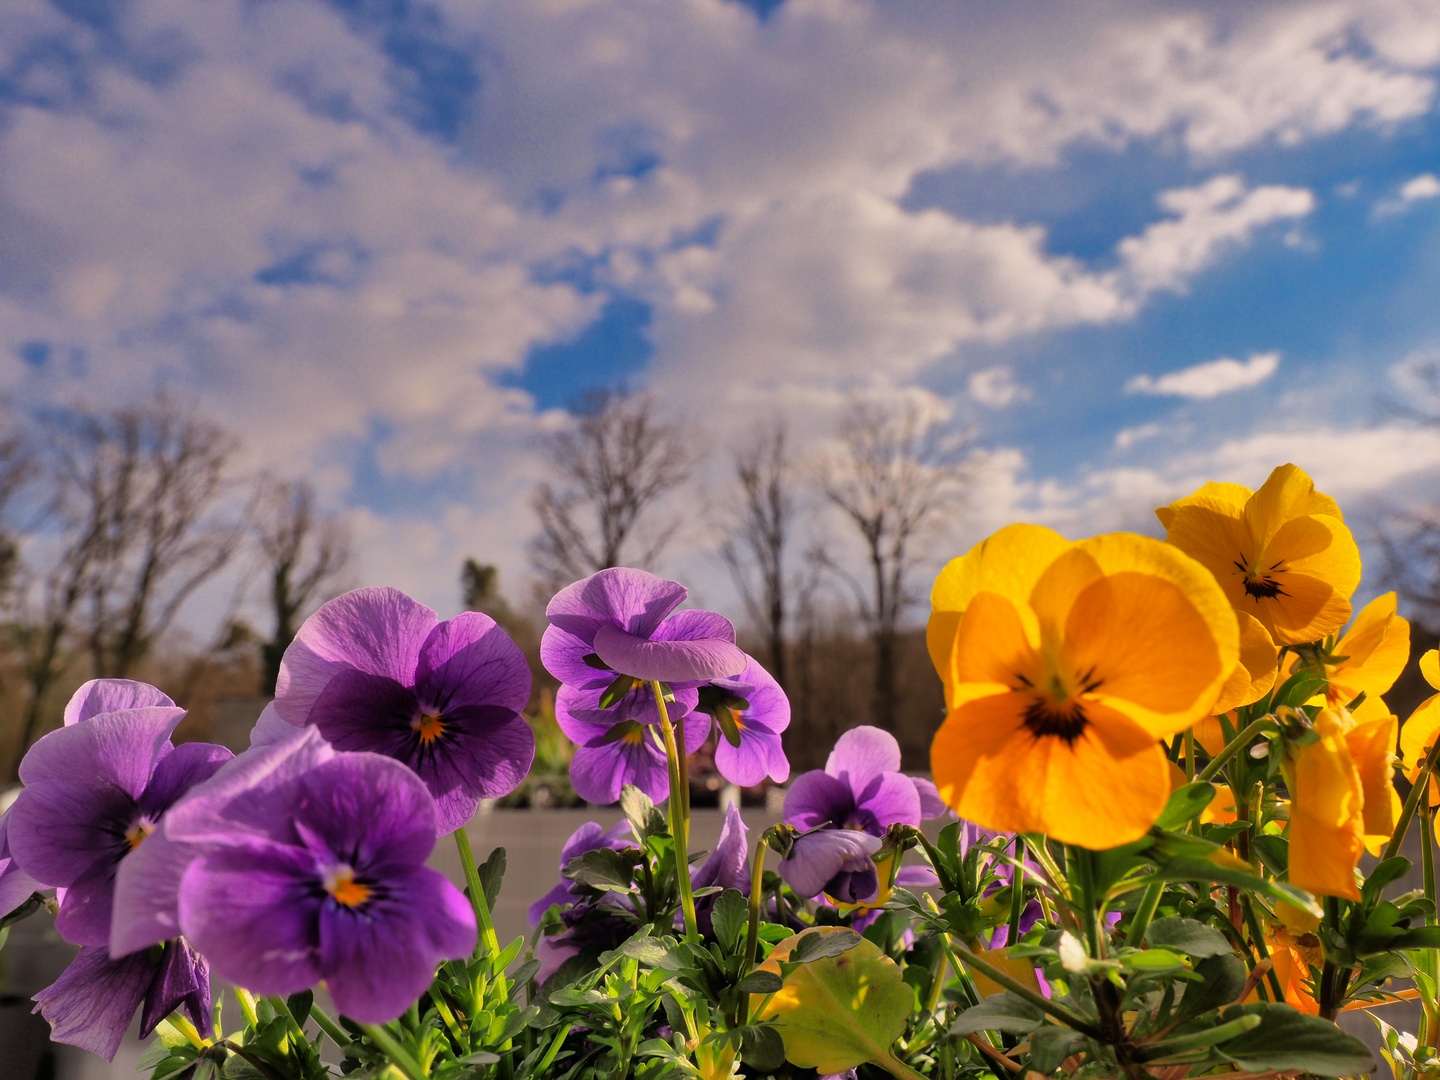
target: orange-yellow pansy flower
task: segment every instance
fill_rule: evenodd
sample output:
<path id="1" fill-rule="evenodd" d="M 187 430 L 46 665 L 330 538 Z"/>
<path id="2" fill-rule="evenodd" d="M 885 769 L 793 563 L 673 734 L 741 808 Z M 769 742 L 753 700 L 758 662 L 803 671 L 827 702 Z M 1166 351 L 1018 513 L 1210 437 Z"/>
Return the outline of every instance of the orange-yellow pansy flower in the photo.
<path id="1" fill-rule="evenodd" d="M 1284 767 L 1291 798 L 1289 825 L 1289 879 L 1292 884 L 1313 893 L 1359 900 L 1354 872 L 1365 846 L 1377 847 L 1392 834 L 1400 807 L 1393 785 L 1394 745 L 1398 721 L 1378 699 L 1353 713 L 1341 707 L 1321 709 L 1315 720 L 1316 742 L 1294 747 Z"/>
<path id="2" fill-rule="evenodd" d="M 932 744 L 932 771 L 941 796 L 962 817 L 984 827 L 1017 832 L 1043 832 L 1057 840 L 1103 850 L 1141 837 L 1163 809 L 1169 793 L 1169 764 L 1158 740 L 1180 732 L 1209 712 L 1238 660 L 1238 628 L 1225 597 L 1208 571 L 1177 549 L 1143 537 L 1117 533 L 1070 544 L 1038 526 L 1011 526 L 948 567 L 953 631 L 946 658 L 948 716 Z M 1048 554 L 1048 563 L 1035 566 L 1036 552 Z"/>
<path id="3" fill-rule="evenodd" d="M 1331 705 L 1348 703 L 1363 692 L 1369 697 L 1377 697 L 1390 689 L 1403 671 L 1410 655 L 1410 623 L 1396 613 L 1396 593 L 1390 592 L 1374 599 L 1357 614 L 1352 624 L 1333 646 L 1322 650 L 1306 650 L 1292 670 L 1297 670 L 1308 661 L 1313 667 L 1322 667 L 1328 683 L 1325 699 Z"/>
<path id="4" fill-rule="evenodd" d="M 1258 491 L 1227 483 L 1208 483 L 1193 494 L 1155 511 L 1167 533 L 1167 541 L 1197 559 L 1215 575 L 1235 609 L 1258 618 L 1278 645 L 1314 642 L 1339 629 L 1351 615 L 1349 598 L 1359 583 L 1361 568 L 1358 549 L 1334 500 L 1315 491 L 1310 478 L 1295 465 L 1278 466 Z"/>
<path id="5" fill-rule="evenodd" d="M 1255 702 L 1269 692 L 1274 685 L 1278 674 L 1278 649 L 1265 627 L 1251 615 L 1237 611 L 1236 616 L 1239 629 L 1239 662 L 1225 684 L 1219 699 L 1212 708 L 1216 714 L 1224 713 Z"/>
<path id="6" fill-rule="evenodd" d="M 1278 905 L 1283 920 L 1269 924 L 1266 940 L 1275 973 L 1281 985 L 1286 1003 L 1304 1013 L 1319 1015 L 1319 1004 L 1310 992 L 1311 968 L 1322 969 L 1324 960 L 1322 945 L 1316 931 L 1320 920 L 1311 917 L 1307 919 L 1285 917 L 1287 909 L 1291 916 L 1304 916 L 1308 914 L 1284 903 Z"/>
<path id="7" fill-rule="evenodd" d="M 1435 694 L 1421 703 L 1402 727 L 1400 734 L 1400 749 L 1407 779 L 1413 784 L 1418 778 L 1420 770 L 1440 731 L 1440 694 Z M 1433 688 L 1440 690 L 1440 655 L 1434 649 L 1422 655 L 1419 664 L 1422 675 Z M 1432 773 L 1430 782 L 1429 803 L 1432 808 L 1440 805 L 1440 783 Z"/>

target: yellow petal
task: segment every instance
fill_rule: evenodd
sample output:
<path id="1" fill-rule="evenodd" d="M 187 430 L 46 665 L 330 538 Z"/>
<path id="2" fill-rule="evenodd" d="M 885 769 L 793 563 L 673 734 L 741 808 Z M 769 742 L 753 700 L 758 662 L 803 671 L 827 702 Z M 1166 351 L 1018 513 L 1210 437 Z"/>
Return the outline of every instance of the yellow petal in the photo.
<path id="1" fill-rule="evenodd" d="M 1246 504 L 1245 517 L 1251 533 L 1262 548 L 1267 547 L 1274 536 L 1287 522 L 1300 517 L 1318 514 L 1333 516 L 1343 521 L 1343 516 L 1334 500 L 1315 491 L 1312 479 L 1302 470 L 1293 464 L 1286 464 L 1275 468 L 1262 486 Z"/>
<path id="2" fill-rule="evenodd" d="M 950 670 L 952 691 L 966 699 L 1020 688 L 1019 676 L 1034 686 L 1040 681 L 1038 659 L 1023 622 L 1020 611 L 1008 598 L 992 592 L 983 592 L 974 597 L 956 632 Z"/>
<path id="3" fill-rule="evenodd" d="M 1374 599 L 1357 614 L 1351 626 L 1335 645 L 1334 654 L 1347 658 L 1328 670 L 1329 686 L 1326 697 L 1333 703 L 1347 703 L 1363 692 L 1370 697 L 1377 697 L 1390 689 L 1403 671 L 1410 654 L 1410 624 L 1396 613 L 1396 593 L 1390 592 Z"/>
<path id="4" fill-rule="evenodd" d="M 1243 516 L 1244 507 L 1254 493 L 1251 489 L 1235 483 L 1208 482 L 1190 496 L 1175 501 L 1165 507 L 1157 508 L 1155 512 L 1163 528 L 1170 529 L 1177 513 L 1182 507 L 1201 505 L 1211 508 L 1238 518 Z"/>
<path id="5" fill-rule="evenodd" d="M 1429 697 L 1418 706 L 1400 729 L 1400 753 L 1407 779 L 1413 783 L 1418 777 L 1421 766 L 1433 745 L 1440 730 L 1440 694 Z M 1430 789 L 1430 803 L 1432 807 L 1440 805 L 1440 784 L 1432 774 Z"/>
<path id="6" fill-rule="evenodd" d="M 1278 672 L 1278 650 L 1264 626 L 1251 615 L 1237 611 L 1235 615 L 1239 626 L 1239 662 L 1224 685 L 1220 697 L 1212 707 L 1212 712 L 1216 714 L 1225 713 L 1258 700 L 1271 690 L 1276 680 Z"/>
<path id="7" fill-rule="evenodd" d="M 1323 710 L 1316 719 L 1317 741 L 1297 748 L 1287 770 L 1292 796 L 1289 824 L 1289 877 L 1291 884 L 1316 894 L 1360 899 L 1353 875 L 1363 849 L 1363 790 L 1360 776 L 1343 738 L 1350 719 L 1330 710 Z"/>
<path id="8" fill-rule="evenodd" d="M 1394 830 L 1402 804 L 1394 785 L 1395 746 L 1400 723 L 1378 697 L 1368 699 L 1353 714 L 1358 723 L 1344 735 L 1347 748 L 1358 771 L 1363 793 L 1363 824 L 1367 842 L 1372 836 L 1387 840 Z"/>
<path id="9" fill-rule="evenodd" d="M 932 612 L 926 631 L 927 648 L 937 671 L 946 685 L 948 699 L 951 657 L 955 630 L 974 596 L 981 591 L 996 592 L 1019 604 L 1026 604 L 1036 579 L 1070 543 L 1049 528 L 1025 524 L 1015 524 L 1002 529 L 976 545 L 964 556 L 951 560 L 936 578 L 931 595 Z"/>
<path id="10" fill-rule="evenodd" d="M 1419 667 L 1422 675 L 1433 688 L 1440 690 L 1440 651 L 1432 649 L 1423 654 L 1419 662 Z"/>

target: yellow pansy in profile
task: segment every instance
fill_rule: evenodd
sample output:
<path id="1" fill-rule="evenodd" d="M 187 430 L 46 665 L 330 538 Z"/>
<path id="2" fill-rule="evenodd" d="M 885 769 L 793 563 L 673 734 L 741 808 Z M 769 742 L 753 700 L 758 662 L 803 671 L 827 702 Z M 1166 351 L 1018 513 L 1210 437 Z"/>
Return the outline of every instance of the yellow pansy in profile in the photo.
<path id="1" fill-rule="evenodd" d="M 1374 599 L 1359 612 L 1351 625 L 1333 646 L 1303 650 L 1292 671 L 1308 664 L 1327 679 L 1326 702 L 1331 705 L 1348 703 L 1363 692 L 1370 697 L 1377 697 L 1390 689 L 1403 671 L 1410 655 L 1410 623 L 1396 613 L 1396 593 L 1390 592 Z"/>
<path id="2" fill-rule="evenodd" d="M 949 714 L 932 743 L 932 772 L 941 796 L 960 816 L 990 829 L 1045 833 L 1057 840 L 1103 850 L 1141 837 L 1163 809 L 1170 790 L 1169 763 L 1158 740 L 1172 736 L 1209 713 L 1238 661 L 1238 624 L 1223 593 L 1207 570 L 1172 546 L 1129 534 L 1112 534 L 1070 544 L 1044 528 L 1021 525 L 1004 529 L 945 569 L 948 604 L 932 622 L 931 650 L 942 656 Z M 936 624 L 948 627 L 949 641 L 937 640 Z"/>
<path id="3" fill-rule="evenodd" d="M 1223 687 L 1220 697 L 1212 708 L 1215 714 L 1226 713 L 1259 700 L 1274 687 L 1278 673 L 1278 649 L 1265 627 L 1251 615 L 1236 611 L 1239 635 L 1239 661 Z"/>
<path id="4" fill-rule="evenodd" d="M 1366 846 L 1377 850 L 1393 832 L 1401 806 L 1393 784 L 1394 754 L 1398 720 L 1379 699 L 1369 699 L 1353 712 L 1341 707 L 1324 707 L 1315 718 L 1316 742 L 1294 747 L 1283 768 L 1291 797 L 1289 825 L 1289 883 L 1312 893 L 1359 900 L 1354 871 Z"/>
<path id="5" fill-rule="evenodd" d="M 1338 630 L 1351 615 L 1350 597 L 1360 581 L 1361 565 L 1357 546 L 1334 499 L 1315 491 L 1311 479 L 1293 463 L 1277 467 L 1258 491 L 1230 483 L 1208 483 L 1193 494 L 1155 511 L 1171 543 L 1206 566 L 1219 581 L 1235 610 L 1255 616 L 1279 646 L 1315 642 Z"/>
<path id="6" fill-rule="evenodd" d="M 1407 779 L 1413 784 L 1418 778 L 1420 770 L 1440 731 L 1440 693 L 1428 698 L 1417 707 L 1400 730 L 1400 751 Z M 1422 674 L 1432 688 L 1440 690 L 1440 653 L 1430 649 L 1420 659 L 1419 666 Z M 1440 806 L 1440 783 L 1433 774 L 1430 781 L 1429 801 L 1431 808 Z"/>

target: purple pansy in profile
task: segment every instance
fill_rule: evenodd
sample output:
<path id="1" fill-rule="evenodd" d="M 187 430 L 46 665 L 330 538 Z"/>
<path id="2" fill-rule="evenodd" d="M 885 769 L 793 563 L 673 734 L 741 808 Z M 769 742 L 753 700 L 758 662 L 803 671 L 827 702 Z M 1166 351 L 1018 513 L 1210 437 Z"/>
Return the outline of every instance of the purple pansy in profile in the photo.
<path id="1" fill-rule="evenodd" d="M 156 958 L 148 950 L 115 961 L 104 946 L 85 946 L 54 984 L 35 994 L 36 1008 L 50 1024 L 52 1040 L 81 1047 L 112 1062 L 137 1009 L 143 1005 L 139 1037 L 147 1038 L 161 1020 L 181 1008 L 204 1037 L 211 1034 L 211 996 L 208 965 L 183 939 L 168 942 Z"/>
<path id="2" fill-rule="evenodd" d="M 65 939 L 80 945 L 109 946 L 116 870 L 154 831 L 166 810 L 194 785 L 212 776 L 233 755 L 223 747 L 201 743 L 171 744 L 170 735 L 186 713 L 153 687 L 117 680 L 100 680 L 83 685 L 66 708 L 66 726 L 44 736 L 31 747 L 18 770 L 25 787 L 6 816 L 6 836 L 13 861 L 34 880 L 65 890 L 55 927 Z"/>
<path id="3" fill-rule="evenodd" d="M 601 849 L 622 850 L 634 846 L 628 822 L 623 820 L 606 830 L 595 822 L 587 822 L 572 833 L 562 848 L 559 865 L 562 872 L 571 860 L 590 851 Z M 553 905 L 567 906 L 580 901 L 584 888 L 567 879 L 562 879 L 557 885 L 528 908 L 527 917 L 532 929 L 539 925 L 546 911 Z"/>
<path id="4" fill-rule="evenodd" d="M 633 784 L 657 803 L 668 798 L 670 786 L 666 753 L 658 726 L 631 721 L 614 722 L 581 720 L 566 704 L 573 690 L 562 685 L 556 698 L 556 717 L 559 728 L 578 745 L 570 764 L 571 783 L 577 794 L 588 802 L 603 805 L 617 802 L 624 784 Z M 705 739 L 711 719 L 702 713 L 692 713 L 676 720 L 677 729 L 683 730 L 687 748 L 698 747 Z"/>
<path id="5" fill-rule="evenodd" d="M 435 800 L 440 835 L 451 833 L 472 818 L 481 800 L 509 794 L 524 778 L 534 757 L 534 736 L 521 713 L 529 697 L 532 679 L 522 652 L 491 617 L 470 611 L 442 623 L 434 611 L 393 588 L 356 589 L 325 604 L 304 623 L 280 663 L 274 708 L 280 719 L 297 726 L 314 725 L 336 749 L 377 752 L 405 763 L 425 782 Z"/>
<path id="6" fill-rule="evenodd" d="M 588 897 L 584 887 L 565 879 L 529 907 L 527 914 L 531 927 L 538 927 L 551 905 L 561 905 L 560 919 L 565 928 L 562 932 L 542 935 L 536 947 L 536 957 L 541 964 L 535 978 L 541 985 L 568 960 L 587 952 L 595 954 L 615 947 L 633 932 L 635 926 L 619 912 L 631 906 L 628 900 L 613 893 L 606 893 L 598 902 Z M 605 831 L 596 822 L 587 822 L 572 834 L 562 849 L 560 868 L 562 872 L 571 860 L 591 851 L 604 848 L 619 850 L 635 846 L 627 822 L 621 821 Z"/>
<path id="7" fill-rule="evenodd" d="M 790 776 L 790 767 L 783 750 L 781 733 L 789 726 L 791 715 L 788 699 L 776 680 L 756 661 L 747 655 L 747 667 L 735 678 L 715 680 L 700 688 L 698 709 L 714 717 L 718 729 L 714 756 L 716 768 L 728 782 L 749 788 L 760 783 L 768 776 L 775 783 L 784 783 Z"/>
<path id="8" fill-rule="evenodd" d="M 359 1022 L 384 1023 L 396 1018 L 429 986 L 440 961 L 469 956 L 477 938 L 473 911 L 463 895 L 442 875 L 424 865 L 437 836 L 435 799 L 412 771 L 390 758 L 372 753 L 335 753 L 315 730 L 306 730 L 283 742 L 250 751 L 172 810 L 165 820 L 165 839 L 200 850 L 185 867 L 179 888 L 178 913 L 181 930 L 223 978 L 261 994 L 291 994 L 323 981 L 340 1011 Z M 144 912 L 123 913 L 141 920 Z"/>
<path id="9" fill-rule="evenodd" d="M 8 839 L 9 813 L 0 814 L 0 917 L 7 915 L 23 904 L 34 893 L 43 888 L 42 884 L 22 870 L 10 853 Z"/>
<path id="10" fill-rule="evenodd" d="M 742 819 L 737 805 L 732 802 L 727 808 L 725 817 L 715 848 L 701 865 L 691 871 L 692 885 L 695 890 L 711 887 L 737 890 L 748 897 L 750 890 L 750 869 L 748 845 L 748 829 Z M 712 913 L 719 893 L 696 899 L 697 918 L 700 931 L 709 936 L 712 932 Z"/>
<path id="11" fill-rule="evenodd" d="M 823 828 L 796 836 L 790 853 L 777 865 L 778 872 L 798 897 L 811 898 L 823 892 L 838 901 L 849 904 L 861 903 L 875 896 L 879 888 L 878 870 L 871 857 L 883 846 L 880 838 L 855 830 L 839 828 Z"/>
<path id="12" fill-rule="evenodd" d="M 901 757 L 899 746 L 893 735 L 873 726 L 860 726 L 843 733 L 832 750 L 824 770 L 813 770 L 799 775 L 787 791 L 782 820 L 798 829 L 809 830 L 828 824 L 835 828 L 860 831 L 879 838 L 892 823 L 918 826 L 922 820 L 946 812 L 931 782 L 899 773 Z"/>

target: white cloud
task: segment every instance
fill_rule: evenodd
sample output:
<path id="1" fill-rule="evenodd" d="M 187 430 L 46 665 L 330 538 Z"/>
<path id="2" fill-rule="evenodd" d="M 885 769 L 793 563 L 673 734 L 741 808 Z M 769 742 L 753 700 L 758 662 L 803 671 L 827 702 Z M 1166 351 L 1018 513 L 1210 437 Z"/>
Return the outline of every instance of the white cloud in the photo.
<path id="1" fill-rule="evenodd" d="M 1127 450 L 1139 443 L 1156 438 L 1164 431 L 1163 427 L 1158 423 L 1148 423 L 1146 424 L 1123 428 L 1114 436 L 1113 445 L 1116 450 L 1123 451 Z"/>
<path id="2" fill-rule="evenodd" d="M 1144 374 L 1133 377 L 1124 385 L 1127 393 L 1160 396 L 1175 396 L 1195 400 L 1203 400 L 1259 385 L 1268 379 L 1278 370 L 1280 359 L 1279 352 L 1254 353 L 1244 362 L 1229 358 L 1220 358 L 1175 371 L 1158 377 Z"/>
<path id="3" fill-rule="evenodd" d="M 1440 196 L 1440 178 L 1433 173 L 1426 173 L 1415 176 L 1400 187 L 1399 196 L 1402 200 L 1408 202 Z"/>
<path id="4" fill-rule="evenodd" d="M 978 402 L 991 408 L 999 409 L 1030 398 L 1030 390 L 1016 382 L 1012 370 L 1004 365 L 983 369 L 972 374 L 968 381 L 968 390 L 971 397 Z"/>

